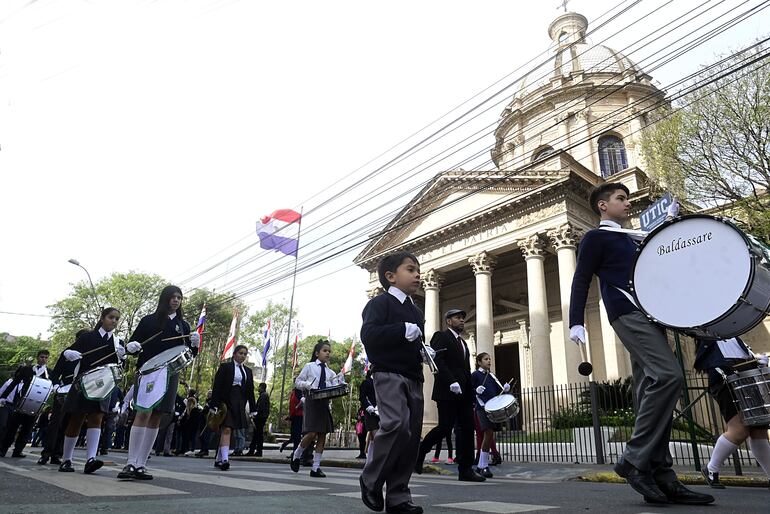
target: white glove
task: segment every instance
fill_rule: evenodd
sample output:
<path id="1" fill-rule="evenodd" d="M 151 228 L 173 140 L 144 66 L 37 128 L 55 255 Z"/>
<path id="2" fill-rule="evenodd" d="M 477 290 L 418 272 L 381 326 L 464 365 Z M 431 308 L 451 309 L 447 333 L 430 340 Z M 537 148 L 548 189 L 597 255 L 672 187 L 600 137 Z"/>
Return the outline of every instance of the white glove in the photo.
<path id="1" fill-rule="evenodd" d="M 379 417 L 379 412 L 378 407 L 374 407 L 374 414 Z"/>
<path id="2" fill-rule="evenodd" d="M 760 367 L 766 367 L 768 366 L 768 362 L 769 360 L 767 355 L 758 355 L 757 358 L 758 363 Z"/>
<path id="3" fill-rule="evenodd" d="M 115 352 L 117 356 L 119 359 L 123 359 L 125 357 L 126 351 L 124 347 L 122 346 L 118 346 L 115 350 Z"/>
<path id="4" fill-rule="evenodd" d="M 432 359 L 435 359 L 436 353 L 436 351 L 431 347 L 426 345 L 425 348 L 425 350 Z"/>
<path id="5" fill-rule="evenodd" d="M 503 391 L 504 393 L 508 393 L 510 391 L 511 387 L 511 385 L 507 383 L 503 386 Z"/>
<path id="6" fill-rule="evenodd" d="M 120 413 L 120 405 L 118 404 L 117 403 L 113 410 L 114 413 Z"/>
<path id="7" fill-rule="evenodd" d="M 675 198 L 674 197 L 672 204 L 668 207 L 667 212 L 667 218 L 673 218 L 677 216 L 679 212 L 680 207 L 677 199 Z"/>
<path id="8" fill-rule="evenodd" d="M 453 382 L 449 387 L 451 392 L 455 394 L 461 394 L 462 392 L 461 386 L 457 382 Z"/>
<path id="9" fill-rule="evenodd" d="M 412 342 L 416 340 L 422 336 L 422 332 L 417 324 L 405 322 L 405 337 L 408 341 Z"/>
<path id="10" fill-rule="evenodd" d="M 480 395 L 484 393 L 485 389 L 485 387 L 483 386 L 478 386 L 475 391 L 476 391 L 476 394 Z"/>
<path id="11" fill-rule="evenodd" d="M 218 408 L 216 407 L 211 407 L 209 412 L 214 415 L 216 415 L 218 412 Z"/>
<path id="12" fill-rule="evenodd" d="M 370 405 L 366 408 L 366 412 L 370 414 L 374 414 L 375 412 L 375 407 Z"/>
<path id="13" fill-rule="evenodd" d="M 141 345 L 140 343 L 135 341 L 131 341 L 126 345 L 126 349 L 128 353 L 133 354 L 139 352 L 141 349 Z"/>
<path id="14" fill-rule="evenodd" d="M 200 344 L 200 334 L 197 332 L 192 332 L 189 337 L 191 343 L 191 347 L 196 348 L 198 348 Z"/>
<path id="15" fill-rule="evenodd" d="M 300 403 L 303 404 L 305 403 L 305 398 L 304 396 L 300 399 Z"/>
<path id="16" fill-rule="evenodd" d="M 576 344 L 586 344 L 586 334 L 585 329 L 583 325 L 575 325 L 570 328 L 570 340 Z"/>
<path id="17" fill-rule="evenodd" d="M 68 350 L 70 349 L 63 351 L 63 356 L 64 356 L 66 360 L 70 362 L 78 360 L 82 358 L 82 354 L 80 352 L 73 350 Z"/>

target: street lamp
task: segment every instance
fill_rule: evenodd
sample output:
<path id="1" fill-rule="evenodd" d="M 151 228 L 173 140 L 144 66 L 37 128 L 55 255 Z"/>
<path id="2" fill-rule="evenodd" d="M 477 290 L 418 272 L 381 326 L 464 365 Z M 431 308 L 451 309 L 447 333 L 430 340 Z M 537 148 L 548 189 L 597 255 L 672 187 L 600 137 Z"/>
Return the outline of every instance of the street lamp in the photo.
<path id="1" fill-rule="evenodd" d="M 101 309 L 96 291 L 89 272 L 85 267 L 81 265 L 77 259 L 71 258 L 68 262 L 79 267 L 83 269 L 87 275 L 93 295 L 93 298 L 96 304 L 97 310 L 96 318 L 98 319 Z"/>

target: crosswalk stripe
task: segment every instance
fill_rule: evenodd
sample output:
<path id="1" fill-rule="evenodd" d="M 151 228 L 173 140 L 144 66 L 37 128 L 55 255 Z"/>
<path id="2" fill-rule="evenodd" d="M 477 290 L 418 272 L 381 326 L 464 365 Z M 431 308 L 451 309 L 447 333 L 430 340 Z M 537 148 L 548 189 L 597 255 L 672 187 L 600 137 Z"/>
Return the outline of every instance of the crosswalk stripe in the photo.
<path id="1" fill-rule="evenodd" d="M 447 485 L 450 483 L 457 486 L 486 486 L 495 485 L 494 479 L 483 483 L 475 482 L 462 482 L 457 479 L 457 476 L 436 476 L 430 478 L 418 475 L 412 475 L 410 482 L 410 486 L 416 486 L 417 483 L 429 485 Z M 360 470 L 353 473 L 349 472 L 333 471 L 325 470 L 324 472 L 331 477 L 345 477 L 353 474 L 360 475 Z M 289 473 L 293 474 L 290 470 L 284 470 L 276 471 L 276 473 L 291 476 Z M 510 480 L 505 481 L 510 483 Z"/>
<path id="2" fill-rule="evenodd" d="M 119 482 L 113 477 L 100 476 L 95 474 L 87 475 L 78 472 L 72 473 L 60 473 L 57 468 L 26 468 L 0 463 L 0 468 L 8 472 L 22 477 L 39 481 L 84 496 L 92 497 L 113 496 L 141 496 L 160 495 L 187 494 L 187 492 L 163 487 L 155 486 L 144 483 Z"/>
<path id="3" fill-rule="evenodd" d="M 281 475 L 281 480 L 306 481 L 321 485 L 327 484 L 360 487 L 359 479 L 333 478 L 328 476 L 325 478 L 314 478 L 307 475 Z M 234 474 L 259 478 L 264 478 L 275 479 L 277 474 L 273 473 L 259 472 L 235 469 L 231 468 L 228 472 L 228 474 Z M 411 487 L 424 487 L 419 485 L 414 485 Z M 324 471 L 327 475 L 330 473 Z"/>
<path id="4" fill-rule="evenodd" d="M 200 474 L 184 472 L 177 472 L 165 470 L 154 469 L 150 471 L 155 477 L 166 478 L 188 482 L 200 483 L 214 486 L 218 486 L 242 489 L 254 492 L 274 492 L 320 490 L 325 488 L 319 487 L 314 487 L 265 481 L 259 481 L 247 479 L 231 478 L 223 475 L 209 474 Z"/>
<path id="5" fill-rule="evenodd" d="M 434 507 L 442 507 L 446 508 L 482 512 L 489 514 L 509 514 L 555 509 L 560 508 L 556 506 L 540 505 L 509 503 L 493 501 L 475 501 L 468 502 L 441 504 L 434 505 Z"/>
<path id="6" fill-rule="evenodd" d="M 329 493 L 330 496 L 334 496 L 350 498 L 354 498 L 360 500 L 361 498 L 361 492 L 348 492 L 346 493 Z M 411 494 L 411 498 L 419 498 L 426 497 L 426 495 L 416 494 Z"/>

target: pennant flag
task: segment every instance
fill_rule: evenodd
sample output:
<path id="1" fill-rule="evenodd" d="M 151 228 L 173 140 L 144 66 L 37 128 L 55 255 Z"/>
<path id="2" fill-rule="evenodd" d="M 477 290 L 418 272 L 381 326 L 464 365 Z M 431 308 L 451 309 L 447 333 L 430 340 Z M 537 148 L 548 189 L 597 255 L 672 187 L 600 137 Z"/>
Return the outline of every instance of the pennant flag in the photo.
<path id="1" fill-rule="evenodd" d="M 203 339 L 202 334 L 203 336 L 205 322 L 206 318 L 206 304 L 204 303 L 201 313 L 199 317 L 197 325 L 196 330 L 200 337 L 200 342 L 198 351 L 201 352 L 203 347 Z"/>
<path id="2" fill-rule="evenodd" d="M 298 342 L 298 334 L 295 335 L 295 340 L 293 346 L 292 367 L 292 371 L 294 372 L 298 364 L 298 352 L 297 348 Z"/>
<path id="3" fill-rule="evenodd" d="M 298 238 L 288 236 L 287 232 L 285 228 L 292 223 L 299 222 L 301 218 L 301 214 L 289 209 L 275 210 L 273 213 L 260 219 L 257 223 L 257 234 L 260 240 L 260 248 L 268 250 L 274 250 L 285 254 L 297 257 L 298 243 Z"/>
<path id="4" fill-rule="evenodd" d="M 228 359 L 232 357 L 236 341 L 237 311 L 233 312 L 233 317 L 230 328 L 227 341 L 226 343 L 220 360 L 223 361 Z"/>
<path id="5" fill-rule="evenodd" d="M 368 356 L 364 349 L 364 367 L 363 372 L 365 376 L 368 372 L 370 367 L 369 359 L 368 361 Z"/>
<path id="6" fill-rule="evenodd" d="M 270 331 L 271 325 L 271 320 L 267 320 L 267 325 L 264 331 L 263 336 L 263 340 L 264 344 L 262 356 L 262 365 L 263 369 L 267 369 L 267 361 L 271 343 Z"/>
<path id="7" fill-rule="evenodd" d="M 353 359 L 355 352 L 356 341 L 354 340 L 351 345 L 348 356 L 345 362 L 341 371 L 342 374 L 347 374 L 352 370 L 353 364 Z"/>

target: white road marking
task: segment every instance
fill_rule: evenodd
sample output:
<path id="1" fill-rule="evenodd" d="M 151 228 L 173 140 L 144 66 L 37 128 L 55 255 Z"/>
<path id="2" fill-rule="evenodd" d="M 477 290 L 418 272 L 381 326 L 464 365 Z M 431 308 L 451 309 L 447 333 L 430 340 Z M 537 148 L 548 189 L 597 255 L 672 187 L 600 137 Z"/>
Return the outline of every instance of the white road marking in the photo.
<path id="1" fill-rule="evenodd" d="M 361 492 L 349 492 L 347 493 L 329 493 L 329 495 L 334 496 L 342 497 L 353 498 L 360 500 L 361 496 Z M 415 494 L 411 494 L 412 498 L 421 498 L 427 496 L 425 495 Z"/>
<path id="2" fill-rule="evenodd" d="M 553 509 L 560 508 L 556 506 L 537 505 L 510 503 L 491 501 L 476 501 L 474 502 L 469 502 L 442 504 L 434 505 L 434 507 L 440 507 L 489 513 L 492 514 L 509 514 Z"/>
<path id="3" fill-rule="evenodd" d="M 290 475 L 280 475 L 281 480 L 287 479 L 288 480 L 312 482 L 319 485 L 329 484 L 338 485 L 358 487 L 360 484 L 358 479 L 340 478 L 314 478 L 304 474 L 294 474 Z M 276 479 L 276 474 L 263 472 L 250 471 L 231 468 L 227 473 L 259 478 Z M 422 486 L 416 485 L 412 487 L 420 487 Z"/>
<path id="4" fill-rule="evenodd" d="M 157 469 L 153 469 L 149 472 L 157 477 L 167 478 L 189 482 L 199 483 L 216 486 L 228 487 L 256 492 L 306 491 L 324 489 L 323 487 L 313 487 L 273 482 L 234 478 L 227 477 L 223 471 L 221 475 L 211 474 L 201 474 L 182 472 L 177 472 Z M 273 476 L 276 480 L 281 478 Z"/>

